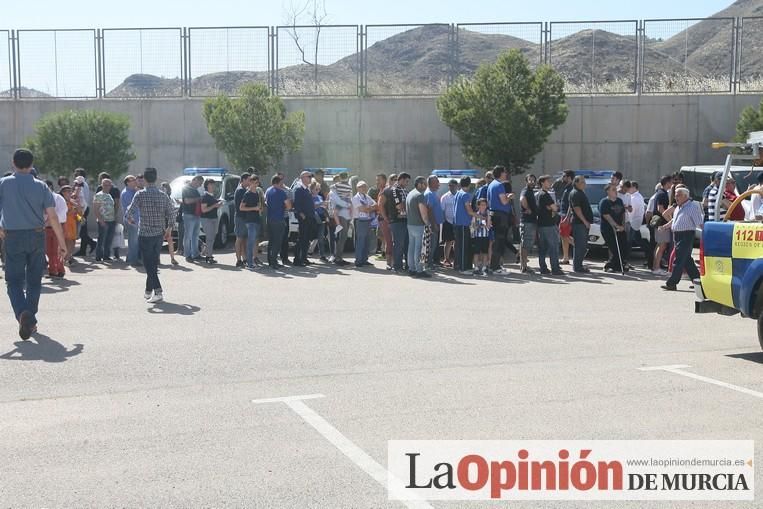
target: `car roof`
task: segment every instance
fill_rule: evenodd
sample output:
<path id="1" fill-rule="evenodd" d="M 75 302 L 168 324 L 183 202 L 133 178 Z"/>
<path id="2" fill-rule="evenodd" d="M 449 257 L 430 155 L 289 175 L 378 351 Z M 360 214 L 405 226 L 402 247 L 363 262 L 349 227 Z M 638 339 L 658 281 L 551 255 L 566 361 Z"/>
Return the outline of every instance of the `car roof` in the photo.
<path id="1" fill-rule="evenodd" d="M 725 165 L 711 165 L 689 166 L 685 166 L 681 167 L 680 172 L 688 172 L 692 171 L 696 173 L 703 173 L 712 174 L 717 171 L 721 171 L 725 169 Z M 731 166 L 731 171 L 750 171 L 750 166 Z"/>

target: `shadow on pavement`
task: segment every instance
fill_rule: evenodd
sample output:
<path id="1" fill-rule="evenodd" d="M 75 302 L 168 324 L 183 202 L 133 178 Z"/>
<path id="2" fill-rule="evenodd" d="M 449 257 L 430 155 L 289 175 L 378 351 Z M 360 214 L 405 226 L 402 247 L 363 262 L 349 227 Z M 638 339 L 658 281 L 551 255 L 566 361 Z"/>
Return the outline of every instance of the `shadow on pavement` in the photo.
<path id="1" fill-rule="evenodd" d="M 64 279 L 45 279 L 43 283 L 41 290 L 41 294 L 53 294 L 60 293 L 68 291 L 70 287 L 74 286 L 78 286 L 81 284 L 76 281 Z"/>
<path id="2" fill-rule="evenodd" d="M 9 360 L 32 361 L 40 361 L 52 363 L 57 363 L 64 362 L 69 358 L 79 355 L 84 349 L 83 344 L 75 344 L 73 349 L 69 350 L 63 345 L 43 334 L 37 333 L 33 335 L 35 342 L 27 341 L 19 341 L 14 343 L 15 349 L 4 354 L 0 355 L 0 359 Z"/>
<path id="3" fill-rule="evenodd" d="M 152 314 L 178 315 L 189 316 L 193 315 L 200 311 L 200 307 L 187 304 L 177 304 L 165 301 L 155 304 L 151 307 L 147 308 L 147 311 Z"/>
<path id="4" fill-rule="evenodd" d="M 753 353 L 734 354 L 726 355 L 726 357 L 744 360 L 760 364 L 763 364 L 763 352 L 751 352 Z"/>

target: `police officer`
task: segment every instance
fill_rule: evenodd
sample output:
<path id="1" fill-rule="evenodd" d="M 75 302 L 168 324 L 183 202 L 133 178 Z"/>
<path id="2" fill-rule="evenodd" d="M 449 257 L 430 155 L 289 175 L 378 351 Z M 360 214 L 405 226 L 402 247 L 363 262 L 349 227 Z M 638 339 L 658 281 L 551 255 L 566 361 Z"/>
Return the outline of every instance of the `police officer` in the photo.
<path id="1" fill-rule="evenodd" d="M 13 174 L 0 180 L 0 238 L 4 238 L 5 248 L 5 275 L 8 295 L 19 326 L 19 336 L 26 341 L 37 329 L 37 321 L 36 317 L 41 290 L 41 280 L 45 265 L 45 216 L 56 218 L 54 197 L 44 182 L 35 179 L 33 172 L 33 154 L 25 149 L 17 149 L 13 155 Z M 65 259 L 67 255 L 66 243 L 60 223 L 56 220 L 49 221 L 58 242 L 58 254 Z"/>

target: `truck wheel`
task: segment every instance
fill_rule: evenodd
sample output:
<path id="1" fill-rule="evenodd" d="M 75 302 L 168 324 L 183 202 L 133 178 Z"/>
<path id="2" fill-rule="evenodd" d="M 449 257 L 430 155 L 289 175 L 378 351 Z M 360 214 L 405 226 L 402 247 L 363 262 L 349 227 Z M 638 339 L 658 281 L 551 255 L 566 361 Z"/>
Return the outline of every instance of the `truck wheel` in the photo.
<path id="1" fill-rule="evenodd" d="M 220 221 L 214 247 L 217 249 L 221 249 L 225 248 L 228 242 L 229 237 L 229 233 L 227 220 L 223 217 Z"/>
<path id="2" fill-rule="evenodd" d="M 763 348 L 763 313 L 761 313 L 758 318 L 757 322 L 758 328 L 757 326 L 758 332 L 758 337 L 761 348 L 762 350 Z"/>

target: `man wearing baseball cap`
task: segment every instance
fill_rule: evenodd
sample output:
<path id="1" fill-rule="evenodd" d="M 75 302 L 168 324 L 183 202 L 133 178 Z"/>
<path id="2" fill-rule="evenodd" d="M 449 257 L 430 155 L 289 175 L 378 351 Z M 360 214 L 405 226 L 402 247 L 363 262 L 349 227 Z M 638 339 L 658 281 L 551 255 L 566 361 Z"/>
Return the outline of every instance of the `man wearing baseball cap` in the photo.
<path id="1" fill-rule="evenodd" d="M 57 218 L 54 197 L 44 182 L 35 179 L 32 174 L 33 154 L 27 149 L 17 149 L 13 155 L 13 175 L 0 179 L 0 238 L 4 238 L 5 248 L 5 277 L 7 285 L 7 291 L 15 316 L 19 323 L 19 336 L 26 341 L 37 329 L 37 316 L 41 287 L 41 282 L 45 264 L 45 217 Z M 58 254 L 62 259 L 67 256 L 66 244 L 60 222 L 55 220 L 49 222 L 58 243 Z"/>

